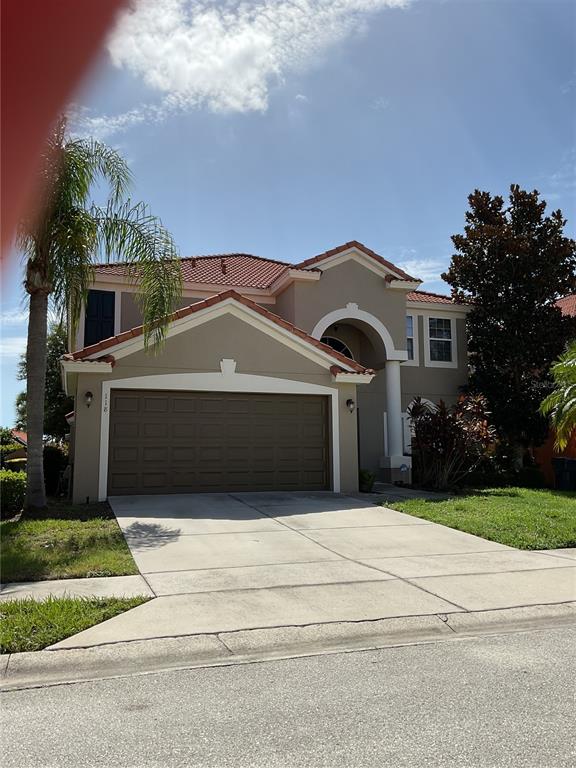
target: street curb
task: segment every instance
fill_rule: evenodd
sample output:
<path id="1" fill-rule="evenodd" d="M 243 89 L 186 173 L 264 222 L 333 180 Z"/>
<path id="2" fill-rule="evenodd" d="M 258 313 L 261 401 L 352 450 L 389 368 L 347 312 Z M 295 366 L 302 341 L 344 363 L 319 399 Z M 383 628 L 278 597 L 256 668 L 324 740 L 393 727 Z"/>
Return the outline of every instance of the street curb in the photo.
<path id="1" fill-rule="evenodd" d="M 405 645 L 425 644 L 448 640 L 462 640 L 478 636 L 537 630 L 576 625 L 576 602 L 559 604 L 531 606 L 475 612 L 430 615 L 355 622 L 341 622 L 257 629 L 122 642 L 79 649 L 57 649 L 6 655 L 1 657 L 2 668 L 0 690 L 8 691 L 178 670 L 217 666 L 225 666 L 335 653 L 372 650 Z"/>

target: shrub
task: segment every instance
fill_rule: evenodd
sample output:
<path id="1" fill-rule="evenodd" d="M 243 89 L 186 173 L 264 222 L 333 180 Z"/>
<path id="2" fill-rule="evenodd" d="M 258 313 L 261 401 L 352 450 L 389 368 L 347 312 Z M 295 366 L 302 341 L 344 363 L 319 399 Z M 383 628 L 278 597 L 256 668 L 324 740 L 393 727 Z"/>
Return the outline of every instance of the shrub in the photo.
<path id="1" fill-rule="evenodd" d="M 26 485 L 26 472 L 15 472 L 8 470 L 0 470 L 0 510 L 2 518 L 11 517 L 20 512 L 24 504 Z"/>
<path id="2" fill-rule="evenodd" d="M 371 493 L 375 480 L 375 475 L 367 470 L 360 470 L 359 475 L 359 491 L 364 492 Z"/>
<path id="3" fill-rule="evenodd" d="M 475 471 L 494 446 L 496 434 L 494 428 L 489 425 L 485 399 L 478 395 L 462 395 L 455 406 L 449 407 L 442 401 L 434 409 L 417 398 L 409 410 L 413 431 L 412 448 L 414 481 L 424 487 L 436 490 L 445 490 L 462 484 L 468 475 Z"/>
<path id="4" fill-rule="evenodd" d="M 68 462 L 67 452 L 59 445 L 49 443 L 44 446 L 43 457 L 45 485 L 47 495 L 52 496 L 57 493 L 60 478 L 60 474 L 65 468 Z"/>

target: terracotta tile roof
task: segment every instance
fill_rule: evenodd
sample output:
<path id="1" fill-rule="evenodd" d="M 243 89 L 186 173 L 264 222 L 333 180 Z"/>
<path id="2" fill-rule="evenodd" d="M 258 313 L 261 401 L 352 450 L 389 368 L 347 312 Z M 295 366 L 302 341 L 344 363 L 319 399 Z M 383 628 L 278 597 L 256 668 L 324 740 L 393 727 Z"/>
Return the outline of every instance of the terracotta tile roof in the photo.
<path id="1" fill-rule="evenodd" d="M 411 291 L 406 294 L 407 301 L 443 304 L 455 304 L 449 296 L 423 291 Z"/>
<path id="2" fill-rule="evenodd" d="M 295 266 L 299 268 L 308 267 L 314 264 L 322 262 L 326 259 L 339 254 L 353 248 L 361 251 L 372 258 L 380 264 L 400 276 L 400 279 L 411 281 L 417 281 L 417 279 L 409 275 L 401 269 L 392 263 L 388 261 L 358 241 L 353 240 L 335 248 L 301 262 Z"/>
<path id="3" fill-rule="evenodd" d="M 576 294 L 570 294 L 556 301 L 556 306 L 558 306 L 564 316 L 569 316 L 576 317 Z"/>
<path id="4" fill-rule="evenodd" d="M 415 279 L 359 242 L 351 241 L 343 245 L 297 264 L 293 264 L 248 254 L 237 253 L 187 257 L 181 258 L 183 281 L 188 282 L 244 288 L 255 288 L 266 289 L 285 272 L 289 269 L 304 270 L 314 264 L 332 256 L 354 247 L 362 251 L 387 268 L 398 274 L 401 279 L 411 280 Z M 134 268 L 124 263 L 97 264 L 94 271 L 98 274 L 123 277 L 135 276 Z"/>
<path id="5" fill-rule="evenodd" d="M 227 286 L 259 288 L 263 289 L 267 288 L 281 275 L 289 269 L 299 269 L 296 265 L 291 264 L 248 254 L 221 254 L 218 255 L 187 257 L 181 259 L 183 281 L 188 282 Z M 95 270 L 97 274 L 102 274 L 118 276 L 130 276 L 131 267 L 125 264 L 105 264 L 96 266 Z"/>
<path id="6" fill-rule="evenodd" d="M 25 446 L 27 445 L 27 433 L 20 430 L 12 429 L 14 430 L 11 430 L 12 437 Z"/>
<path id="7" fill-rule="evenodd" d="M 359 373 L 368 373 L 372 371 L 333 349 L 329 346 L 316 339 L 286 320 L 278 316 L 249 299 L 230 289 L 176 311 L 169 316 L 169 323 L 194 314 L 228 299 L 232 299 L 271 321 L 326 353 L 339 362 Z M 123 342 L 142 335 L 144 326 L 140 325 L 134 328 L 72 353 L 63 356 L 63 359 L 72 360 L 82 360 L 90 356 L 114 347 Z M 106 355 L 98 358 L 98 361 L 114 361 L 113 355 Z"/>

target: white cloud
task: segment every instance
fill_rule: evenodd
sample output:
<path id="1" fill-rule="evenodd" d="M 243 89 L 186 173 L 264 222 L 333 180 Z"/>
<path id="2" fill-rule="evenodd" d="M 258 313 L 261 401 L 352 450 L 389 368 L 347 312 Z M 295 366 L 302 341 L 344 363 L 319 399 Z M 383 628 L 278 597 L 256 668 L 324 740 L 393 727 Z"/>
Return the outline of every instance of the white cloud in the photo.
<path id="1" fill-rule="evenodd" d="M 21 354 L 25 352 L 27 343 L 27 339 L 24 335 L 20 337 L 8 337 L 0 339 L 0 358 L 19 358 Z"/>
<path id="2" fill-rule="evenodd" d="M 155 106 L 144 105 L 122 115 L 82 120 L 83 126 L 106 133 L 150 120 L 161 119 L 174 110 L 203 107 L 215 112 L 266 111 L 271 87 L 282 82 L 289 72 L 302 69 L 318 60 L 330 46 L 363 29 L 369 14 L 391 7 L 406 7 L 410 0 L 135 0 L 132 8 L 122 16 L 108 43 L 108 48 L 113 64 L 131 72 L 168 99 Z"/>
<path id="3" fill-rule="evenodd" d="M 374 99 L 370 104 L 370 108 L 375 111 L 386 111 L 390 106 L 390 100 L 383 96 L 379 96 Z"/>
<path id="4" fill-rule="evenodd" d="M 445 260 L 435 259 L 431 259 L 411 258 L 399 263 L 400 267 L 409 274 L 422 280 L 427 283 L 441 281 L 440 274 L 448 268 L 449 264 L 449 257 Z"/>
<path id="5" fill-rule="evenodd" d="M 8 310 L 0 313 L 0 326 L 12 326 L 24 324 L 27 324 L 29 315 L 28 310 L 23 310 L 16 309 L 12 310 Z"/>

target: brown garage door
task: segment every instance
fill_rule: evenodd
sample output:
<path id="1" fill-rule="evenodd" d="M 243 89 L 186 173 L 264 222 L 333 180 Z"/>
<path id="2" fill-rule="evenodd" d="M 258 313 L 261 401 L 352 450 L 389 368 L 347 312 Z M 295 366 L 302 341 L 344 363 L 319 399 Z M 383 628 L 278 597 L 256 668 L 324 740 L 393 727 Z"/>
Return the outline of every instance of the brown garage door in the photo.
<path id="1" fill-rule="evenodd" d="M 320 396 L 113 390 L 111 396 L 108 495 L 166 493 L 213 492 L 239 490 L 323 490 L 329 488 L 328 435 L 327 398 Z"/>

